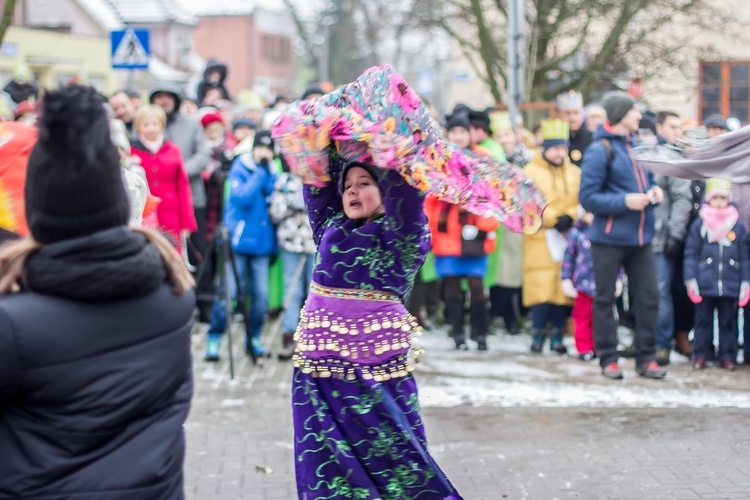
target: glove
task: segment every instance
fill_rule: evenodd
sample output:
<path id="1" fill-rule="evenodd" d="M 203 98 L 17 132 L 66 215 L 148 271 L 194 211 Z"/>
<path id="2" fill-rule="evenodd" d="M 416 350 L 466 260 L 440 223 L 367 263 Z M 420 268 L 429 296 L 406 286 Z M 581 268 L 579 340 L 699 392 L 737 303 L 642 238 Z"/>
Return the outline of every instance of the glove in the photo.
<path id="1" fill-rule="evenodd" d="M 571 279 L 566 279 L 561 281 L 561 287 L 564 295 L 571 298 L 577 298 L 579 292 L 575 288 Z"/>
<path id="2" fill-rule="evenodd" d="M 690 299 L 694 304 L 698 304 L 702 301 L 702 297 L 700 296 L 700 292 L 696 279 L 691 279 L 693 280 L 689 280 L 685 283 L 687 290 L 688 295 Z"/>
<path id="3" fill-rule="evenodd" d="M 664 249 L 664 255 L 668 258 L 673 258 L 679 255 L 682 251 L 682 242 L 674 238 L 669 237 L 665 244 Z"/>
<path id="4" fill-rule="evenodd" d="M 738 303 L 739 307 L 744 308 L 750 301 L 750 282 L 746 281 L 741 282 L 739 302 Z"/>
<path id="5" fill-rule="evenodd" d="M 622 280 L 618 279 L 616 282 L 615 293 L 615 297 L 619 297 L 621 296 L 623 292 L 624 284 Z"/>
<path id="6" fill-rule="evenodd" d="M 563 233 L 569 230 L 572 226 L 574 221 L 571 217 L 567 215 L 563 215 L 557 219 L 557 221 L 554 227 L 557 231 Z"/>

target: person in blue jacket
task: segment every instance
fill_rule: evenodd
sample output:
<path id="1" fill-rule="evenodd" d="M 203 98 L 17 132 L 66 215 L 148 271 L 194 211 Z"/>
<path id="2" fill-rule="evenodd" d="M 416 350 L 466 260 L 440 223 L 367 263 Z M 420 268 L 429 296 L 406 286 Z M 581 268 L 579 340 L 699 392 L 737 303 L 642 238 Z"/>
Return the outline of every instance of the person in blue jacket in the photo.
<path id="1" fill-rule="evenodd" d="M 228 177 L 228 196 L 225 204 L 224 221 L 229 233 L 244 296 L 250 298 L 251 303 L 248 314 L 249 328 L 252 335 L 245 342 L 247 352 L 252 348 L 257 356 L 265 354 L 260 338 L 269 299 L 269 276 L 270 258 L 278 252 L 276 233 L 268 212 L 267 199 L 273 192 L 275 180 L 271 167 L 274 157 L 274 142 L 269 131 L 260 131 L 255 135 L 252 152 L 239 156 L 232 165 Z M 227 326 L 226 305 L 223 300 L 217 299 L 214 304 L 208 333 L 205 360 L 214 361 L 219 359 L 221 336 Z M 229 279 L 230 295 L 236 295 L 234 279 Z M 232 277 L 232 270 L 228 269 L 225 276 Z"/>
<path id="2" fill-rule="evenodd" d="M 706 203 L 701 207 L 699 217 L 692 223 L 687 239 L 685 251 L 684 278 L 689 297 L 696 306 L 693 346 L 693 365 L 695 369 L 705 369 L 707 361 L 715 359 L 714 336 L 714 310 L 718 314 L 719 337 L 719 362 L 722 367 L 731 371 L 735 369 L 738 346 L 737 337 L 737 308 L 746 306 L 750 298 L 750 245 L 747 234 L 736 207 L 730 204 L 732 199 L 731 182 L 713 178 L 706 181 Z"/>
<path id="3" fill-rule="evenodd" d="M 653 176 L 631 158 L 632 136 L 638 129 L 641 114 L 633 98 L 623 92 L 614 92 L 607 95 L 602 103 L 610 120 L 599 126 L 595 134 L 595 141 L 586 149 L 581 166 L 582 170 L 579 198 L 581 205 L 596 216 L 588 233 L 591 244 L 596 290 L 593 325 L 595 344 L 604 376 L 611 379 L 623 379 L 623 374 L 618 364 L 617 325 L 613 313 L 615 298 L 615 286 L 620 269 L 624 267 L 635 301 L 635 317 L 636 373 L 647 378 L 663 378 L 667 373 L 655 361 L 655 330 L 659 305 L 659 296 L 655 258 L 651 244 L 654 234 L 654 206 L 663 200 L 663 192 L 654 182 Z"/>

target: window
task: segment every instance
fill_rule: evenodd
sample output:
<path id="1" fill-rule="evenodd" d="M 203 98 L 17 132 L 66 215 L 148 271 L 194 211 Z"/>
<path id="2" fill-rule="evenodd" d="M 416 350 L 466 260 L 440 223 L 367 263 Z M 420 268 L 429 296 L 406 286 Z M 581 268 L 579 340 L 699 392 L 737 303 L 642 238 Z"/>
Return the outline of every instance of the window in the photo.
<path id="1" fill-rule="evenodd" d="M 263 58 L 279 63 L 287 63 L 291 61 L 291 46 L 289 37 L 270 35 L 261 35 L 261 49 Z"/>
<path id="2" fill-rule="evenodd" d="M 747 123 L 750 115 L 750 62 L 744 61 L 700 62 L 700 116 L 701 120 L 712 114 L 719 113 L 727 117 L 735 117 L 743 123 Z"/>

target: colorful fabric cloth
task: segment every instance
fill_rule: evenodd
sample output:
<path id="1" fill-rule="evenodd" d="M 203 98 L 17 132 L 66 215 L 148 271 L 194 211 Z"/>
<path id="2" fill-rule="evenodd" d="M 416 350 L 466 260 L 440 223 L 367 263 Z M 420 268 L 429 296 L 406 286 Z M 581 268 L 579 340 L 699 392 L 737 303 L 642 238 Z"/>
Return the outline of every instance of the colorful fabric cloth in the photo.
<path id="1" fill-rule="evenodd" d="M 359 161 L 398 171 L 408 183 L 421 191 L 457 205 L 477 215 L 496 218 L 515 231 L 535 232 L 541 226 L 541 216 L 546 204 L 544 198 L 526 176 L 485 156 L 463 151 L 455 145 L 444 140 L 440 126 L 433 120 L 417 95 L 390 66 L 372 67 L 356 80 L 323 97 L 294 103 L 288 106 L 274 124 L 273 134 L 292 172 L 299 174 L 308 185 L 320 186 L 330 181 L 329 156 L 334 150 L 344 161 Z"/>
<path id="2" fill-rule="evenodd" d="M 438 500 L 462 500 L 427 453 L 424 428 L 420 417 L 416 383 L 411 375 L 382 382 L 357 378 L 351 381 L 334 378 L 315 378 L 295 368 L 292 393 L 295 434 L 295 465 L 299 499 Z"/>

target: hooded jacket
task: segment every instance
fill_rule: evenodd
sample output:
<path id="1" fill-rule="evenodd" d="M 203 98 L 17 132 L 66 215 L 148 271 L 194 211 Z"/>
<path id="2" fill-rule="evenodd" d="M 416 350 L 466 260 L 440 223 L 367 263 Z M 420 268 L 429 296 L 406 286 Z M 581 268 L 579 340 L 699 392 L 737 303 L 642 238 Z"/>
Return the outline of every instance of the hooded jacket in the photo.
<path id="1" fill-rule="evenodd" d="M 275 230 L 271 222 L 266 200 L 273 192 L 276 177 L 270 172 L 268 167 L 259 166 L 254 163 L 251 152 L 238 157 L 234 162 L 228 175 L 229 193 L 225 207 L 224 220 L 231 236 L 232 247 L 237 253 L 249 255 L 264 256 L 276 254 L 278 249 Z"/>
<path id="2" fill-rule="evenodd" d="M 586 149 L 581 166 L 581 182 L 579 196 L 581 205 L 588 211 L 594 214 L 595 218 L 588 235 L 592 243 L 619 246 L 644 246 L 650 244 L 654 236 L 654 207 L 648 206 L 644 211 L 633 211 L 627 208 L 624 197 L 630 193 L 645 193 L 655 185 L 653 175 L 631 158 L 630 153 L 633 146 L 629 137 L 615 134 L 609 125 L 599 125 L 594 137 L 595 141 Z M 600 139 L 609 139 L 612 151 L 612 159 L 606 148 Z"/>
<path id="3" fill-rule="evenodd" d="M 230 96 L 225 86 L 225 82 L 228 70 L 226 63 L 215 59 L 208 59 L 202 80 L 199 84 L 197 90 L 197 98 L 199 105 L 202 104 L 208 90 L 215 88 L 219 89 L 222 93 L 224 99 L 230 99 Z M 218 83 L 214 84 L 208 82 L 207 77 L 213 71 L 218 71 L 220 75 L 220 79 Z"/>
<path id="4" fill-rule="evenodd" d="M 175 108 L 173 112 L 168 114 L 168 121 L 164 133 L 165 139 L 172 141 L 180 150 L 184 161 L 185 170 L 190 181 L 194 208 L 202 209 L 206 207 L 206 194 L 202 174 L 209 166 L 211 159 L 211 149 L 205 137 L 202 126 L 197 120 L 181 114 L 179 110 L 182 99 L 179 87 L 172 82 L 159 82 L 152 87 L 149 96 L 149 101 L 153 103 L 154 95 L 159 92 L 171 94 L 175 100 Z"/>

